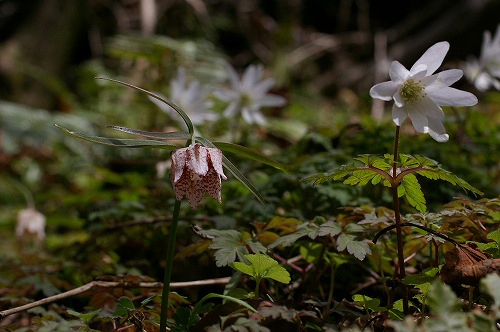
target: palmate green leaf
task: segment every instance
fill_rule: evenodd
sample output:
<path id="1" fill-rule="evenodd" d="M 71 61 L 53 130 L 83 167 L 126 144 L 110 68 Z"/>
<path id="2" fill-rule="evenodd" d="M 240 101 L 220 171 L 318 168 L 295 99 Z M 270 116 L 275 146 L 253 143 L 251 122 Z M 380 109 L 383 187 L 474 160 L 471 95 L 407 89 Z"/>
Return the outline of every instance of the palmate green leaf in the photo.
<path id="1" fill-rule="evenodd" d="M 249 264 L 239 262 L 235 262 L 231 264 L 233 268 L 241 272 L 249 275 L 258 280 L 262 278 L 266 278 L 271 279 L 287 284 L 290 282 L 290 276 L 288 272 L 284 267 L 280 266 L 278 262 L 270 257 L 266 255 L 262 254 L 249 254 L 244 256 L 247 261 L 248 259 Z"/>
<path id="2" fill-rule="evenodd" d="M 263 154 L 255 150 L 239 145 L 231 143 L 221 142 L 212 142 L 216 147 L 223 151 L 237 154 L 243 157 L 257 161 L 288 173 L 287 168 L 283 165 Z"/>
<path id="3" fill-rule="evenodd" d="M 346 234 L 341 234 L 337 239 L 337 249 L 339 252 L 345 250 L 346 248 L 349 253 L 353 255 L 360 260 L 363 260 L 367 254 L 371 254 L 371 250 L 366 242 L 362 241 L 355 240 L 356 237 L 354 235 Z"/>
<path id="4" fill-rule="evenodd" d="M 180 148 L 173 145 L 166 144 L 165 142 L 152 140 L 128 139 L 115 138 L 111 138 L 95 136 L 77 132 L 71 131 L 59 125 L 55 124 L 55 126 L 61 130 L 66 134 L 80 139 L 99 144 L 117 147 L 126 148 L 143 148 L 147 147 L 152 148 L 159 148 L 169 150 L 174 150 Z"/>
<path id="5" fill-rule="evenodd" d="M 222 158 L 222 162 L 225 168 L 239 181 L 265 206 L 264 199 L 257 190 L 252 184 L 238 169 L 235 165 L 233 165 L 223 154 Z M 209 140 L 205 138 L 201 137 L 196 137 L 196 141 L 197 140 L 205 146 L 212 148 L 216 148 L 216 146 Z"/>
<path id="6" fill-rule="evenodd" d="M 332 221 L 328 221 L 327 223 L 321 224 L 318 233 L 319 236 L 328 236 L 332 237 L 338 234 L 342 231 L 340 224 Z"/>
<path id="7" fill-rule="evenodd" d="M 219 230 L 213 229 L 209 230 L 201 230 L 196 232 L 203 236 L 210 237 L 213 243 L 208 247 L 211 249 L 216 250 L 214 255 L 216 260 L 216 266 L 220 267 L 229 265 L 230 263 L 235 262 L 237 258 L 243 261 L 244 255 L 249 254 L 247 247 L 251 249 L 253 252 L 260 253 L 264 253 L 267 249 L 259 242 L 255 241 L 252 239 L 248 239 L 244 241 L 241 233 L 235 230 Z"/>
<path id="8" fill-rule="evenodd" d="M 451 288 L 438 279 L 432 283 L 429 293 L 429 305 L 433 313 L 438 313 L 441 317 L 445 317 L 450 314 L 460 311 L 460 304 L 457 297 Z"/>
<path id="9" fill-rule="evenodd" d="M 295 232 L 286 235 L 279 238 L 267 247 L 270 249 L 272 249 L 280 245 L 285 246 L 289 246 L 295 243 L 299 239 L 305 236 L 307 236 L 312 239 L 314 239 L 318 236 L 319 230 L 319 226 L 313 223 L 306 222 L 301 225 L 297 228 Z"/>
<path id="10" fill-rule="evenodd" d="M 190 119 L 185 112 L 181 110 L 178 106 L 162 97 L 154 93 L 144 89 L 128 83 L 113 79 L 102 77 L 96 77 L 96 79 L 100 79 L 109 81 L 121 84 L 127 86 L 145 93 L 150 96 L 164 103 L 176 111 L 182 118 L 186 124 L 187 127 L 190 134 L 193 135 L 194 133 L 194 127 Z"/>
<path id="11" fill-rule="evenodd" d="M 191 138 L 191 134 L 184 132 L 151 132 L 139 130 L 132 129 L 124 127 L 118 126 L 108 126 L 108 128 L 119 131 L 140 136 L 168 140 L 187 140 Z"/>

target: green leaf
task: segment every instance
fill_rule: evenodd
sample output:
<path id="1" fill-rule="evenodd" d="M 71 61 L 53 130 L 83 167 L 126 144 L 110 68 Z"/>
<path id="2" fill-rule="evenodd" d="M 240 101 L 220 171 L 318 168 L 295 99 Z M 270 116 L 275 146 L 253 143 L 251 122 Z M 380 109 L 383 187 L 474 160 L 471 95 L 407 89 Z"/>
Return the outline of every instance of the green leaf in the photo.
<path id="1" fill-rule="evenodd" d="M 387 311 L 387 308 L 383 307 L 380 306 L 380 300 L 376 298 L 372 298 L 368 296 L 357 294 L 356 294 L 352 296 L 353 301 L 360 303 L 365 309 L 368 309 L 373 312 Z"/>
<path id="2" fill-rule="evenodd" d="M 307 177 L 301 180 L 300 182 L 309 183 L 313 185 L 317 185 L 331 180 L 338 180 L 348 175 L 353 171 L 359 168 L 353 164 L 343 165 L 336 169 L 330 172 L 324 173 L 320 173 L 313 175 Z"/>
<path id="3" fill-rule="evenodd" d="M 187 114 L 183 111 L 175 104 L 154 93 L 139 87 L 133 85 L 128 83 L 113 79 L 102 77 L 96 77 L 96 79 L 100 79 L 109 81 L 121 84 L 135 89 L 145 93 L 154 98 L 164 103 L 169 106 L 177 112 L 183 119 L 187 127 L 190 134 L 193 135 L 194 133 L 194 128 L 192 123 L 190 119 Z"/>
<path id="4" fill-rule="evenodd" d="M 374 171 L 370 170 L 356 170 L 352 172 L 352 175 L 343 182 L 345 184 L 361 186 L 363 186 L 367 184 L 375 177 L 379 174 Z"/>
<path id="5" fill-rule="evenodd" d="M 319 236 L 328 236 L 332 237 L 340 233 L 342 229 L 341 230 L 341 226 L 337 223 L 332 222 L 334 221 L 330 221 L 320 225 L 318 233 Z"/>
<path id="6" fill-rule="evenodd" d="M 222 162 L 225 168 L 229 170 L 229 172 L 249 190 L 264 206 L 264 199 L 257 190 L 252 184 L 238 169 L 235 165 L 233 165 L 223 154 L 222 158 Z M 215 148 L 216 146 L 209 140 L 205 138 L 201 137 L 195 138 L 206 147 Z"/>
<path id="7" fill-rule="evenodd" d="M 214 145 L 221 150 L 227 152 L 234 153 L 249 159 L 255 160 L 262 163 L 283 171 L 288 174 L 287 168 L 283 165 L 261 153 L 255 150 L 239 145 L 231 143 L 221 142 L 213 142 Z"/>
<path id="8" fill-rule="evenodd" d="M 249 275 L 258 280 L 262 278 L 266 278 L 273 279 L 282 283 L 288 284 L 290 281 L 290 276 L 287 270 L 279 265 L 277 261 L 266 255 L 262 254 L 249 254 L 244 256 L 246 260 L 248 260 L 250 264 L 247 264 L 239 262 L 234 262 L 231 266 L 235 269 L 241 272 Z"/>
<path id="9" fill-rule="evenodd" d="M 354 235 L 345 234 L 341 234 L 337 239 L 337 249 L 339 252 L 345 250 L 346 248 L 349 253 L 353 255 L 360 260 L 363 260 L 367 254 L 371 254 L 371 250 L 366 242 L 362 241 L 356 241 Z"/>
<path id="10" fill-rule="evenodd" d="M 122 317 L 127 315 L 129 310 L 133 310 L 136 308 L 135 307 L 131 299 L 125 296 L 121 296 L 118 301 L 116 309 L 113 314 L 114 317 Z"/>
<path id="11" fill-rule="evenodd" d="M 402 281 L 404 284 L 409 285 L 419 285 L 427 283 L 432 283 L 436 278 L 437 273 L 439 272 L 439 268 L 435 267 L 436 268 L 428 268 L 422 271 L 422 273 L 406 276 Z"/>
<path id="12" fill-rule="evenodd" d="M 493 298 L 496 309 L 499 309 L 500 305 L 500 275 L 499 277 L 496 273 L 493 273 L 489 274 L 481 280 L 481 285 L 480 283 L 481 290 L 487 293 Z"/>
<path id="13" fill-rule="evenodd" d="M 318 235 L 319 230 L 319 226 L 313 223 L 306 222 L 299 226 L 294 232 L 281 237 L 268 246 L 269 250 L 270 249 L 274 248 L 280 245 L 287 246 L 294 244 L 297 240 L 305 236 L 307 236 L 312 239 L 315 239 Z"/>
<path id="14" fill-rule="evenodd" d="M 405 316 L 404 313 L 403 304 L 403 300 L 401 299 L 396 301 L 395 301 L 392 308 L 388 310 L 389 314 L 392 319 L 403 320 Z"/>
<path id="15" fill-rule="evenodd" d="M 145 137 L 161 139 L 170 140 L 186 140 L 191 139 L 191 134 L 184 132 L 151 132 L 139 130 L 132 129 L 124 127 L 118 126 L 108 126 L 108 128 L 126 133 Z"/>
<path id="16" fill-rule="evenodd" d="M 179 148 L 179 147 L 167 144 L 161 141 L 150 140 L 128 139 L 114 138 L 110 138 L 95 136 L 77 132 L 71 131 L 59 125 L 55 124 L 55 126 L 61 130 L 66 134 L 77 138 L 99 144 L 117 147 L 136 148 L 142 148 L 146 147 L 155 148 L 159 148 L 169 150 L 175 150 Z"/>
<path id="17" fill-rule="evenodd" d="M 424 213 L 426 210 L 426 203 L 425 198 L 417 179 L 414 174 L 407 174 L 403 179 L 400 185 L 404 188 L 404 194 L 409 203 L 419 211 L 419 212 Z"/>
<path id="18" fill-rule="evenodd" d="M 492 240 L 496 242 L 498 248 L 499 245 L 500 247 L 500 229 L 498 229 L 494 231 L 487 234 L 487 238 Z"/>
<path id="19" fill-rule="evenodd" d="M 457 297 L 451 288 L 451 287 L 445 284 L 441 280 L 437 280 L 432 283 L 428 296 L 429 300 L 429 307 L 431 308 L 432 312 L 436 313 L 442 317 L 445 317 L 453 313 L 459 312 L 460 308 L 460 304 Z"/>

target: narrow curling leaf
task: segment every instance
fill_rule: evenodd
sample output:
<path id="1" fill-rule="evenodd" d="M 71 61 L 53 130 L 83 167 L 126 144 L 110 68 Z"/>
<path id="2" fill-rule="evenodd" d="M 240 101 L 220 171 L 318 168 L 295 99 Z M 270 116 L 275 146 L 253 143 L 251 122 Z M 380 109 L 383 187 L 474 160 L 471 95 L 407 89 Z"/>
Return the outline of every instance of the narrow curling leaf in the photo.
<path id="1" fill-rule="evenodd" d="M 120 126 L 108 126 L 108 128 L 119 131 L 140 136 L 168 140 L 187 140 L 191 138 L 191 134 L 184 132 L 151 132 L 139 130 L 132 129 Z"/>
<path id="2" fill-rule="evenodd" d="M 144 89 L 128 83 L 113 79 L 102 77 L 96 77 L 96 79 L 100 79 L 109 81 L 121 84 L 135 89 L 145 93 L 154 98 L 164 103 L 169 106 L 177 112 L 183 119 L 187 127 L 190 134 L 193 135 L 194 133 L 194 128 L 192 122 L 186 113 L 180 109 L 177 105 L 154 93 Z"/>
<path id="3" fill-rule="evenodd" d="M 231 143 L 221 142 L 213 142 L 214 145 L 221 150 L 227 152 L 234 153 L 249 159 L 255 160 L 262 163 L 283 171 L 286 173 L 289 173 L 285 166 L 278 162 L 255 150 L 239 145 Z"/>
<path id="4" fill-rule="evenodd" d="M 222 160 L 223 166 L 239 181 L 258 199 L 261 204 L 265 205 L 263 198 L 258 191 L 244 175 L 239 171 L 237 167 L 233 164 L 223 155 Z M 196 140 L 206 146 L 212 148 L 217 148 L 212 142 L 205 138 L 201 137 L 196 137 Z"/>
<path id="5" fill-rule="evenodd" d="M 134 148 L 145 148 L 143 147 L 159 148 L 169 150 L 175 150 L 179 148 L 176 146 L 170 145 L 165 143 L 161 141 L 149 140 L 130 139 L 112 138 L 102 137 L 90 135 L 83 133 L 71 131 L 59 125 L 55 124 L 54 125 L 66 134 L 80 139 L 99 144 L 117 147 Z"/>

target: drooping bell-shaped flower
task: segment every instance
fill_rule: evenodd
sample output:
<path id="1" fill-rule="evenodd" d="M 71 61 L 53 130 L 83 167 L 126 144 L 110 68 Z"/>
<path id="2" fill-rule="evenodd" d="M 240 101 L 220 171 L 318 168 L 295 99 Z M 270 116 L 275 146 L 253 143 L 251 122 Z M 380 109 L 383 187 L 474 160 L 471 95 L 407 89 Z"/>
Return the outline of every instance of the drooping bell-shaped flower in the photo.
<path id="1" fill-rule="evenodd" d="M 30 208 L 23 209 L 18 212 L 16 223 L 16 236 L 20 239 L 24 239 L 33 238 L 38 242 L 42 241 L 45 237 L 45 233 L 46 219 L 44 215 L 33 208 L 29 207 Z"/>
<path id="2" fill-rule="evenodd" d="M 185 148 L 172 151 L 171 155 L 172 159 L 172 169 L 170 177 L 177 200 L 181 200 L 184 196 L 194 210 L 197 207 L 206 192 L 213 198 L 221 202 L 221 178 L 225 180 L 228 178 L 224 175 L 222 164 L 222 151 L 216 148 L 207 148 L 197 143 Z"/>

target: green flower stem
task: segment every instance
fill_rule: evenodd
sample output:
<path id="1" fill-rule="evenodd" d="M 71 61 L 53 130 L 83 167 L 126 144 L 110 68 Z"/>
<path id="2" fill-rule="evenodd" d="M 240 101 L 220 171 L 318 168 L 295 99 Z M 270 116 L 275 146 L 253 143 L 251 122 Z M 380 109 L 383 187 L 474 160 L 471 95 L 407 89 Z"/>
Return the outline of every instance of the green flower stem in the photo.
<path id="1" fill-rule="evenodd" d="M 177 228 L 179 217 L 179 213 L 180 209 L 181 201 L 176 200 L 174 207 L 173 215 L 170 229 L 169 236 L 167 254 L 167 260 L 164 273 L 164 278 L 162 296 L 161 310 L 160 319 L 160 331 L 165 332 L 167 328 L 167 314 L 169 298 L 169 292 L 171 277 L 173 261 Z"/>
<path id="2" fill-rule="evenodd" d="M 401 224 L 400 206 L 398 194 L 398 183 L 394 181 L 392 184 L 392 190 L 396 224 L 397 242 L 398 261 L 399 269 L 399 279 L 402 280 L 406 276 L 405 269 L 405 265 L 403 251 L 402 229 Z M 393 176 L 392 174 L 394 180 L 397 176 L 396 173 L 397 167 L 396 162 L 398 158 L 398 150 L 399 138 L 400 126 L 396 126 L 395 140 L 394 145 L 394 153 Z M 403 296 L 403 306 L 404 314 L 407 315 L 409 314 L 408 296 L 408 290 L 407 286 L 402 283 L 401 284 Z"/>
<path id="3" fill-rule="evenodd" d="M 255 290 L 254 298 L 257 299 L 259 298 L 259 288 L 261 280 L 261 278 L 259 277 L 257 278 L 255 278 L 256 283 Z"/>

